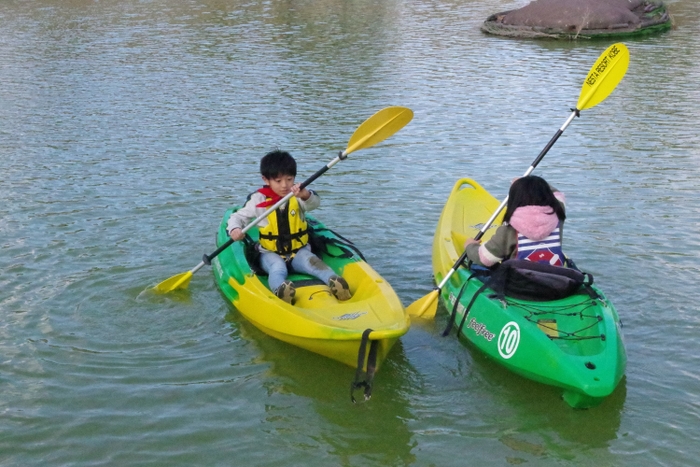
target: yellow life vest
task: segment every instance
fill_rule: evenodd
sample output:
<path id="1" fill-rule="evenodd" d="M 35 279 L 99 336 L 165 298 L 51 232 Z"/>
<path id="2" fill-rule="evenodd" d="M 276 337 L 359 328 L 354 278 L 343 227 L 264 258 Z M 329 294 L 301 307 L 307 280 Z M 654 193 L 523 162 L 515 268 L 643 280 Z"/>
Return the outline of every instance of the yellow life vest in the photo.
<path id="1" fill-rule="evenodd" d="M 281 255 L 285 255 L 294 254 L 308 243 L 308 226 L 303 212 L 296 197 L 291 197 L 287 203 L 286 208 L 279 208 L 271 213 L 268 217 L 268 225 L 259 229 L 259 243 L 264 249 L 275 252 Z"/>

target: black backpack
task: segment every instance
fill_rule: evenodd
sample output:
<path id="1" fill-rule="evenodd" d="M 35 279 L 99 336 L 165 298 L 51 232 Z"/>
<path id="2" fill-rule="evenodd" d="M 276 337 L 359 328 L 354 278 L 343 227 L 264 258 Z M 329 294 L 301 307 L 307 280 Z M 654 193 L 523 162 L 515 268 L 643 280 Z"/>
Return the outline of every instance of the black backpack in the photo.
<path id="1" fill-rule="evenodd" d="M 465 282 L 456 299 L 449 322 L 442 336 L 448 335 L 454 323 L 460 299 L 469 281 L 473 278 L 479 278 L 484 282 L 474 295 L 467 306 L 459 327 L 461 329 L 472 306 L 479 295 L 488 288 L 493 291 L 493 298 L 503 300 L 507 297 L 523 300 L 534 301 L 548 301 L 560 299 L 579 293 L 585 293 L 594 299 L 600 297 L 591 286 L 593 282 L 593 275 L 579 271 L 570 260 L 567 261 L 570 267 L 553 266 L 548 264 L 516 259 L 512 259 L 503 262 L 493 269 L 480 268 L 472 270 L 472 274 Z"/>
<path id="2" fill-rule="evenodd" d="M 512 259 L 502 263 L 493 271 L 487 281 L 487 287 L 491 288 L 499 298 L 510 297 L 517 299 L 533 301 L 547 301 L 565 298 L 574 294 L 583 289 L 589 294 L 593 290 L 589 287 L 593 282 L 593 277 L 589 274 L 574 268 L 556 266 L 525 260 Z"/>

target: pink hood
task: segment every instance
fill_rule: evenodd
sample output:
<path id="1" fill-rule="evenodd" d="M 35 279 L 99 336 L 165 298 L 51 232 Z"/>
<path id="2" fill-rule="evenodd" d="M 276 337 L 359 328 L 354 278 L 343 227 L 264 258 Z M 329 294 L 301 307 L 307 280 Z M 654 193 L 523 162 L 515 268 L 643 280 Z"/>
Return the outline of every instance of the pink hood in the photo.
<path id="1" fill-rule="evenodd" d="M 521 234 L 534 241 L 539 241 L 549 236 L 559 223 L 559 219 L 550 206 L 531 206 L 522 206 L 516 209 L 513 213 L 510 220 L 510 225 L 514 228 Z"/>

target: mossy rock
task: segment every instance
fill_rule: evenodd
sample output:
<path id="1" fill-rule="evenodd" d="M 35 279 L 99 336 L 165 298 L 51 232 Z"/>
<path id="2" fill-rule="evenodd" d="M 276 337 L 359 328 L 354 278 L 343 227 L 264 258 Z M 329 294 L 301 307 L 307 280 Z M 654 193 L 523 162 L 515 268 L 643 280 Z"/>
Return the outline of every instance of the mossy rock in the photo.
<path id="1" fill-rule="evenodd" d="M 664 4 L 645 0 L 536 0 L 522 8 L 494 14 L 488 17 L 481 28 L 484 32 L 497 35 L 524 38 L 581 39 L 604 38 L 623 38 L 662 32 L 671 28 L 672 20 Z"/>

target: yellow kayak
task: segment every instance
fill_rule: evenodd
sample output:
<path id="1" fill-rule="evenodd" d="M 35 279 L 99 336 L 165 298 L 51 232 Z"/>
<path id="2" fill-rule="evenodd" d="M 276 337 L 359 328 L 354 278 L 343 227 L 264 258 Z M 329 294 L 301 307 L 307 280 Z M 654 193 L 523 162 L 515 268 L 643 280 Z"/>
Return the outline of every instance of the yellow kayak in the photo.
<path id="1" fill-rule="evenodd" d="M 249 229 L 247 240 L 234 243 L 212 260 L 214 276 L 221 291 L 241 314 L 264 333 L 283 341 L 367 372 L 370 378 L 383 361 L 396 341 L 409 330 L 410 320 L 394 290 L 365 260 L 352 243 L 331 231 L 311 216 L 307 216 L 307 221 L 312 229 L 312 248 L 317 255 L 348 282 L 353 297 L 346 301 L 338 301 L 321 281 L 306 275 L 292 274 L 288 277 L 295 284 L 296 292 L 294 304 L 289 304 L 275 296 L 268 286 L 266 274 L 249 262 L 248 257 L 258 236 L 257 228 Z M 217 235 L 217 247 L 227 242 L 226 224 L 230 216 L 237 208 L 232 208 L 225 213 Z"/>

